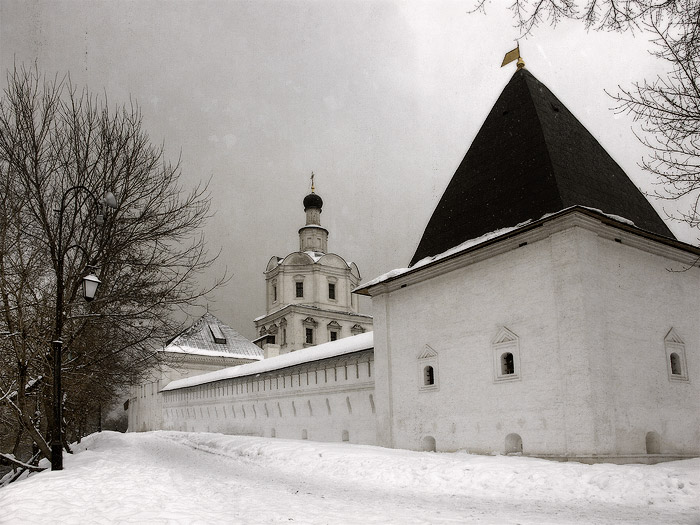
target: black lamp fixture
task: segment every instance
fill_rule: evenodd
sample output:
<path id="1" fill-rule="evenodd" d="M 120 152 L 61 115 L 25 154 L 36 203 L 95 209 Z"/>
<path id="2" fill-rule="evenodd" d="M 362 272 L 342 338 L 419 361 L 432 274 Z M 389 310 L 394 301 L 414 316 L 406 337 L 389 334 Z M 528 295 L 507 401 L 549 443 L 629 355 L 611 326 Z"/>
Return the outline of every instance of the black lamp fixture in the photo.
<path id="1" fill-rule="evenodd" d="M 95 220 L 96 224 L 100 226 L 104 225 L 107 207 L 117 210 L 118 206 L 114 193 L 106 192 L 102 199 L 98 199 L 89 188 L 82 185 L 78 185 L 68 188 L 62 195 L 60 208 L 58 210 L 58 228 L 57 243 L 58 263 L 56 267 L 56 283 L 55 330 L 52 343 L 53 357 L 53 409 L 51 443 L 51 470 L 63 470 L 62 406 L 63 400 L 61 383 L 63 314 L 64 306 L 64 258 L 67 251 L 73 248 L 83 251 L 87 258 L 87 252 L 79 245 L 73 245 L 63 248 L 63 218 L 68 206 L 69 196 L 73 197 L 79 192 L 84 192 L 91 198 L 98 209 L 98 213 Z M 89 272 L 82 280 L 83 296 L 87 302 L 94 300 L 100 281 L 95 274 L 96 267 L 88 264 Z"/>

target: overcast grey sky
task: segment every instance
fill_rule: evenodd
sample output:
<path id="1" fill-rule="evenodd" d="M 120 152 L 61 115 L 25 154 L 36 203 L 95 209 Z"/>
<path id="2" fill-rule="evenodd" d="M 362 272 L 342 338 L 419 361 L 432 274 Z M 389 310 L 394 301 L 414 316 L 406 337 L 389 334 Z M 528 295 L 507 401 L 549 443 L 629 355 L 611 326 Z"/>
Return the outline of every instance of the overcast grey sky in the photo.
<path id="1" fill-rule="evenodd" d="M 365 281 L 408 263 L 437 202 L 495 100 L 515 70 L 515 64 L 499 68 L 503 55 L 514 47 L 518 34 L 505 2 L 494 2 L 486 15 L 467 13 L 471 0 L 393 1 L 260 1 L 142 2 L 16 1 L 0 0 L 0 56 L 3 72 L 16 64 L 37 64 L 47 75 L 70 72 L 73 83 L 107 94 L 112 104 L 137 100 L 142 109 L 145 127 L 154 143 L 164 143 L 169 158 L 182 157 L 183 185 L 187 188 L 210 176 L 214 216 L 206 231 L 211 252 L 222 251 L 214 273 L 226 268 L 235 275 L 227 287 L 214 295 L 210 310 L 248 338 L 255 337 L 252 319 L 264 313 L 264 269 L 269 259 L 298 249 L 297 229 L 305 223 L 301 201 L 308 192 L 310 172 L 316 172 L 316 189 L 325 201 L 321 223 L 330 230 L 329 250 L 357 263 Z M 644 151 L 631 132 L 631 118 L 615 116 L 605 92 L 663 71 L 663 65 L 648 55 L 649 44 L 641 35 L 587 32 L 580 24 L 570 23 L 537 30 L 519 46 L 527 68 L 559 97 L 640 186 L 650 186 L 637 164 Z M 694 238 L 670 225 L 681 239 L 691 242 Z"/>

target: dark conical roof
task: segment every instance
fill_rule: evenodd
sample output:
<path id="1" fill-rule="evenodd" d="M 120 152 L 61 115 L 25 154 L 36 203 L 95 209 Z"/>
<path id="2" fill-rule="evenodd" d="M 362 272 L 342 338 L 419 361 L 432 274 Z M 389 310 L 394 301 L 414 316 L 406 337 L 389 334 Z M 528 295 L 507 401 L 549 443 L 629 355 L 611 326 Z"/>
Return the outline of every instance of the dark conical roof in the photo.
<path id="1" fill-rule="evenodd" d="M 629 219 L 639 228 L 671 238 L 675 238 L 648 201 L 599 143 L 557 98 L 527 70 L 521 68 L 513 76 L 496 102 L 451 180 L 428 224 L 410 265 L 428 256 L 439 254 L 465 241 L 502 228 L 507 227 L 576 205 L 586 206 Z"/>

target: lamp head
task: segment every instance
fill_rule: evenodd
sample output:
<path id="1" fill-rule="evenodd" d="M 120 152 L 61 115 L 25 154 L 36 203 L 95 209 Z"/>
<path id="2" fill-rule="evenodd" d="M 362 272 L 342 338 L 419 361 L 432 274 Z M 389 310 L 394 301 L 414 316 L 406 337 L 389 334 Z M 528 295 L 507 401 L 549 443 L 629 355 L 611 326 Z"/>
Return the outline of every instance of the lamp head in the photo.
<path id="1" fill-rule="evenodd" d="M 118 205 L 115 197 L 113 193 L 111 192 L 106 192 L 103 199 L 104 204 L 108 206 L 113 209 L 117 209 Z"/>
<path id="2" fill-rule="evenodd" d="M 83 295 L 85 300 L 89 302 L 95 298 L 98 286 L 101 282 L 93 272 L 83 277 Z"/>

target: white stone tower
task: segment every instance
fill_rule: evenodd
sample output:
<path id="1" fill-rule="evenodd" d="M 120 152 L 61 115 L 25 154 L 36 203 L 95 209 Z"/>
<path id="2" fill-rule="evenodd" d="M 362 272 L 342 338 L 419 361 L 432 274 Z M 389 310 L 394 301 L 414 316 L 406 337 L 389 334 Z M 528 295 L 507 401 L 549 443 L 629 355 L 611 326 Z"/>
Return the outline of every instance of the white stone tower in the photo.
<path id="1" fill-rule="evenodd" d="M 266 287 L 266 314 L 256 319 L 255 324 L 259 337 L 254 342 L 264 348 L 267 357 L 334 340 L 372 330 L 372 317 L 358 312 L 358 298 L 350 292 L 361 282 L 360 273 L 355 263 L 347 263 L 341 256 L 328 252 L 328 231 L 321 226 L 320 217 L 324 201 L 315 191 L 312 174 L 311 192 L 303 200 L 307 223 L 299 231 L 299 251 L 290 254 L 283 258 L 272 256 L 265 271 Z"/>

